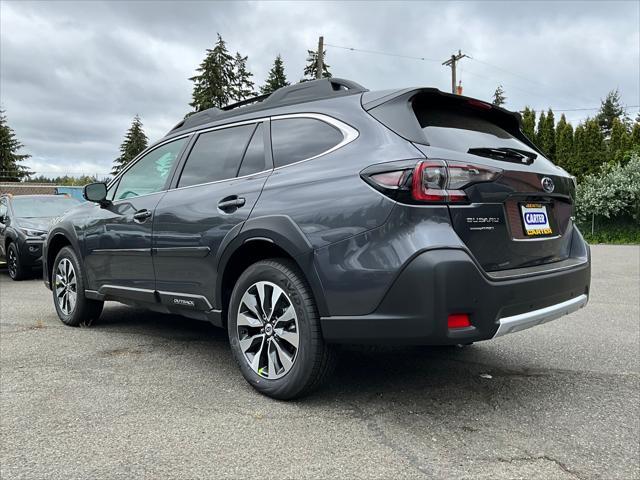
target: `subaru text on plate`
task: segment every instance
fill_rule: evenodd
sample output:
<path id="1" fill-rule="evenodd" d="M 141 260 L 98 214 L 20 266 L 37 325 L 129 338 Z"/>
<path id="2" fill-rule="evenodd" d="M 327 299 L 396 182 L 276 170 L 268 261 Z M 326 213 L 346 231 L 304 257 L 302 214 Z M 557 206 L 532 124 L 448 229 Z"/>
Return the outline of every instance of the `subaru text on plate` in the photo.
<path id="1" fill-rule="evenodd" d="M 284 400 L 306 394 L 326 379 L 334 363 L 334 343 L 371 343 L 439 345 L 472 343 L 531 327 L 577 310 L 587 303 L 590 281 L 589 249 L 572 220 L 575 187 L 573 178 L 552 163 L 523 135 L 519 115 L 480 101 L 425 88 L 371 92 L 349 80 L 325 79 L 285 87 L 274 93 L 222 109 L 210 109 L 191 115 L 138 157 L 108 185 L 98 183 L 85 186 L 86 203 L 61 219 L 50 231 L 46 241 L 45 274 L 59 318 L 68 325 L 88 324 L 99 316 L 106 299 L 209 321 L 228 330 L 232 352 L 246 380 L 261 393 Z"/>

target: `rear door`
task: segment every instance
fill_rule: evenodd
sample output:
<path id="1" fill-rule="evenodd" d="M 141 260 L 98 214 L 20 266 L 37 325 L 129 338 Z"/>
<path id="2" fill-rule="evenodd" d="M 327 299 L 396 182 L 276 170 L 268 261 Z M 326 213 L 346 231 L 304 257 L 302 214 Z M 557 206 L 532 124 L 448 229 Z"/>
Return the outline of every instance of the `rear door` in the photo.
<path id="1" fill-rule="evenodd" d="M 156 206 L 164 194 L 177 160 L 188 141 L 187 136 L 161 145 L 143 156 L 121 176 L 116 185 L 111 188 L 109 193 L 113 202 L 105 207 L 94 205 L 95 211 L 88 215 L 91 219 L 84 232 L 85 257 L 86 271 L 89 278 L 89 285 L 103 293 L 123 298 L 144 301 L 154 301 L 155 278 L 151 256 L 153 216 Z"/>
<path id="2" fill-rule="evenodd" d="M 217 275 L 215 259 L 223 239 L 235 227 L 247 219 L 260 194 L 264 184 L 272 169 L 270 150 L 267 146 L 268 138 L 268 121 L 239 125 L 202 132 L 198 135 L 175 180 L 175 187 L 165 195 L 157 206 L 154 221 L 153 247 L 157 289 L 162 302 L 167 305 L 197 310 L 207 310 L 212 308 Z"/>

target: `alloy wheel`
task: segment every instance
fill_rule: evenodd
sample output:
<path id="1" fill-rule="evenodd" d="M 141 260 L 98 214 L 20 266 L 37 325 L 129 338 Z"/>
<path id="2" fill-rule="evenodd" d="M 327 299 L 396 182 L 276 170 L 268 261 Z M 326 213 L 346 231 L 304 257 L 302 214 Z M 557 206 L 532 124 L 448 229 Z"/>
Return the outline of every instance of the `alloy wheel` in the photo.
<path id="1" fill-rule="evenodd" d="M 18 263 L 17 265 L 18 259 L 12 247 L 8 252 L 7 265 L 10 277 L 13 278 L 17 277 Z"/>
<path id="2" fill-rule="evenodd" d="M 251 369 L 260 376 L 271 380 L 281 378 L 291 370 L 295 362 L 299 346 L 299 334 L 298 319 L 293 305 L 287 294 L 277 285 L 271 282 L 261 281 L 250 286 L 245 292 L 240 302 L 237 314 L 237 330 L 240 348 Z"/>
<path id="3" fill-rule="evenodd" d="M 75 271 L 73 266 L 69 259 L 63 258 L 58 264 L 55 279 L 55 289 L 57 302 L 60 309 L 65 315 L 70 315 L 74 310 L 77 299 L 77 280 Z"/>

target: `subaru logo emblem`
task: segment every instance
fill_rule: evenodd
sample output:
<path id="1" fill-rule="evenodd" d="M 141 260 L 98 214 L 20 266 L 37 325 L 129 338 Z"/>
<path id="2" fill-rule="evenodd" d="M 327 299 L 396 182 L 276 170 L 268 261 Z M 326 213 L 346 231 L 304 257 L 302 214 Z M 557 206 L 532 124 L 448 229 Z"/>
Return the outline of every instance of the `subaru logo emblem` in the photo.
<path id="1" fill-rule="evenodd" d="M 555 187 L 554 183 L 552 179 L 548 177 L 544 177 L 541 181 L 544 191 L 548 193 L 552 193 L 553 192 Z"/>

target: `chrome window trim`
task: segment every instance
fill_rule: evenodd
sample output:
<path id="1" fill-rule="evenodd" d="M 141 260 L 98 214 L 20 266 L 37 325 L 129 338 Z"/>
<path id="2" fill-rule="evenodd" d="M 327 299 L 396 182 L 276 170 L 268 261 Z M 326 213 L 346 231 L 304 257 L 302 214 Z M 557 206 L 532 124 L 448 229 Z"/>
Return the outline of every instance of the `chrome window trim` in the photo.
<path id="1" fill-rule="evenodd" d="M 290 114 L 275 115 L 270 117 L 261 117 L 257 119 L 236 122 L 200 130 L 192 133 L 201 134 L 224 129 L 255 123 L 259 123 L 282 119 L 299 118 L 310 118 L 322 121 L 338 129 L 343 134 L 343 140 L 329 149 L 312 157 L 300 160 L 287 165 L 271 169 L 267 169 L 247 175 L 191 185 L 180 187 L 170 188 L 169 191 L 181 190 L 201 186 L 210 185 L 242 179 L 285 168 L 314 159 L 332 152 L 352 142 L 358 138 L 359 133 L 356 129 L 345 123 L 326 114 L 310 113 L 296 113 Z M 188 155 L 185 161 L 185 164 L 188 160 Z"/>
<path id="2" fill-rule="evenodd" d="M 166 144 L 183 138 L 206 133 L 213 131 L 240 126 L 284 119 L 307 118 L 315 119 L 328 124 L 338 129 L 344 137 L 340 142 L 329 149 L 314 156 L 297 161 L 286 165 L 265 170 L 247 175 L 209 182 L 180 187 L 170 188 L 147 194 L 134 197 L 139 198 L 164 192 L 184 189 L 242 179 L 269 172 L 279 170 L 324 156 L 337 150 L 356 140 L 359 136 L 359 132 L 354 128 L 347 124 L 335 118 L 325 114 L 306 112 L 304 113 L 296 113 L 267 116 L 254 119 L 235 122 L 186 133 L 163 141 L 146 150 L 133 160 L 132 160 L 128 166 L 107 184 L 107 189 L 118 180 L 146 154 Z M 123 201 L 132 199 L 121 199 L 112 201 L 115 203 Z M 188 157 L 184 161 L 188 161 Z"/>
<path id="3" fill-rule="evenodd" d="M 260 117 L 260 118 L 248 120 L 240 121 L 232 123 L 211 127 L 193 132 L 191 133 L 200 134 L 207 133 L 213 131 L 240 126 L 259 123 L 267 121 L 271 117 Z"/>
<path id="4" fill-rule="evenodd" d="M 218 184 L 220 183 L 243 179 L 270 172 L 273 170 L 271 169 L 265 169 L 265 170 L 242 176 L 238 177 L 233 177 L 225 179 L 209 182 L 202 183 L 180 187 L 171 188 L 167 191 L 173 191 L 186 189 L 208 185 Z"/>

